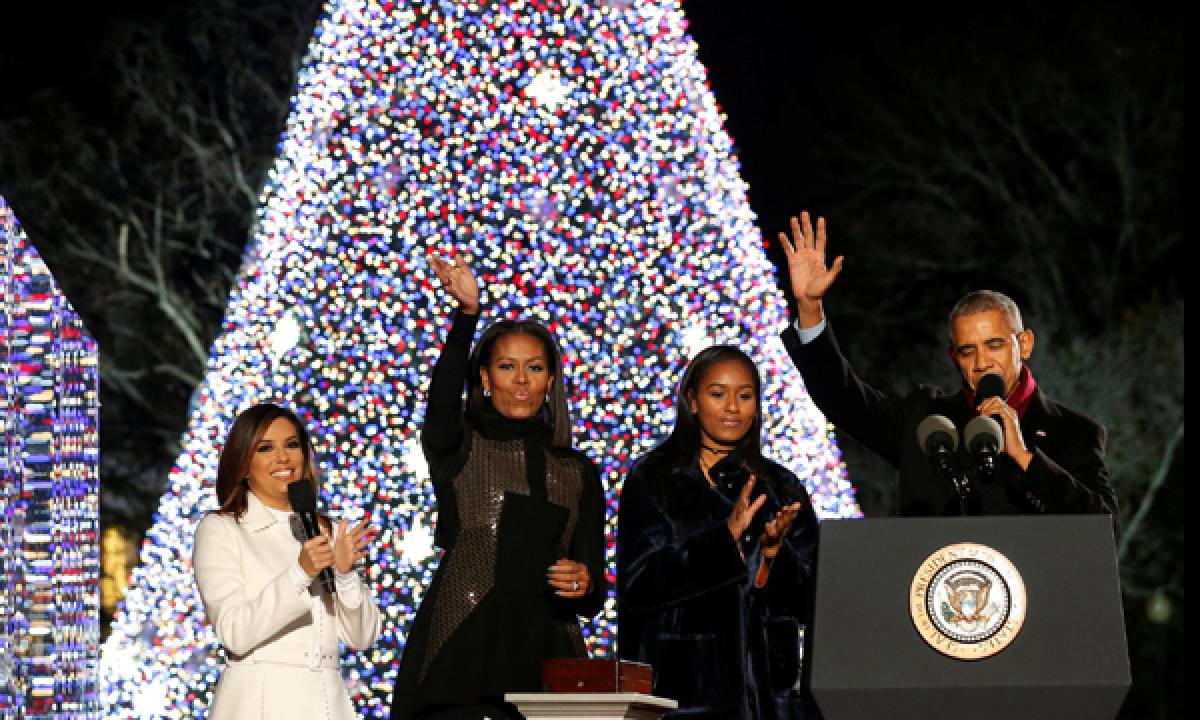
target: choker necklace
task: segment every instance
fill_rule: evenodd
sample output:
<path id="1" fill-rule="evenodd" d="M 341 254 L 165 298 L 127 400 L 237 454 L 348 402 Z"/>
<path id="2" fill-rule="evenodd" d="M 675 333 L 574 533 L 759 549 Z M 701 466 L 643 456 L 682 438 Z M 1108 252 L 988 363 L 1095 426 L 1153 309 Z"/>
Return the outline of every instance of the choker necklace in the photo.
<path id="1" fill-rule="evenodd" d="M 709 446 L 701 442 L 702 449 L 711 453 L 719 455 L 727 455 L 733 450 L 727 449 L 722 449 Z"/>

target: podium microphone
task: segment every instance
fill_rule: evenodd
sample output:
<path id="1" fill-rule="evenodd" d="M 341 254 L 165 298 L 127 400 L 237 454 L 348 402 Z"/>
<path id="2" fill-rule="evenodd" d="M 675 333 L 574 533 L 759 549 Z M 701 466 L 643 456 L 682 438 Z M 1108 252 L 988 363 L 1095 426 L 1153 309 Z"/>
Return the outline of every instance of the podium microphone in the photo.
<path id="1" fill-rule="evenodd" d="M 985 481 L 991 481 L 994 477 L 997 457 L 1003 450 L 1004 445 L 1002 428 L 998 422 L 991 417 L 981 416 L 976 416 L 963 428 L 964 440 L 968 450 L 974 459 L 978 473 Z"/>
<path id="2" fill-rule="evenodd" d="M 952 421 L 943 415 L 931 414 L 919 423 L 916 433 L 919 446 L 929 459 L 934 470 L 938 477 L 951 483 L 955 488 L 959 497 L 961 515 L 967 515 L 967 502 L 971 492 L 969 481 L 961 471 L 954 453 L 957 449 L 958 442 L 957 431 Z"/>
<path id="3" fill-rule="evenodd" d="M 299 516 L 306 539 L 311 539 L 322 534 L 319 525 L 316 509 L 316 493 L 311 482 L 303 478 L 288 484 L 287 491 L 294 512 Z M 320 570 L 319 576 L 324 589 L 331 594 L 336 594 L 336 585 L 331 568 L 327 567 Z"/>

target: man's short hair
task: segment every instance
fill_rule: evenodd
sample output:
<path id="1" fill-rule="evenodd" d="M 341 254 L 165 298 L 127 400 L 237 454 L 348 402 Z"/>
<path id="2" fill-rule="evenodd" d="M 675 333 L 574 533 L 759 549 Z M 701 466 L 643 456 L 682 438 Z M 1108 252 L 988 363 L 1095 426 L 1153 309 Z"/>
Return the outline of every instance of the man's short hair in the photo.
<path id="1" fill-rule="evenodd" d="M 949 314 L 947 329 L 949 337 L 953 343 L 954 337 L 953 333 L 955 320 L 961 316 L 972 315 L 993 310 L 1000 310 L 1004 313 L 1009 324 L 1015 333 L 1021 333 L 1024 329 L 1021 313 L 1015 302 L 1005 294 L 990 290 L 979 290 L 969 293 L 958 301 Z"/>

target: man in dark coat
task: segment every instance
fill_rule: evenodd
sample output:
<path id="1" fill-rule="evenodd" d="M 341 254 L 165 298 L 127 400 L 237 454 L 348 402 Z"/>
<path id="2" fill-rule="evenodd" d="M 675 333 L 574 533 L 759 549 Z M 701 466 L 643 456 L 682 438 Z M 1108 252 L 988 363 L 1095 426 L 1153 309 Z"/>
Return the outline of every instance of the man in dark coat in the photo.
<path id="1" fill-rule="evenodd" d="M 858 378 L 841 352 L 823 311 L 822 298 L 842 268 L 842 256 L 826 267 L 824 218 L 818 219 L 815 235 L 807 212 L 792 221 L 792 239 L 781 233 L 798 311 L 797 323 L 783 332 L 783 340 L 817 407 L 837 426 L 900 469 L 900 514 L 910 516 L 951 515 L 963 512 L 962 495 L 953 482 L 937 476 L 917 440 L 917 425 L 932 414 L 946 416 L 960 431 L 976 415 L 997 418 L 1003 431 L 1003 448 L 990 475 L 971 473 L 966 494 L 968 514 L 1107 513 L 1116 518 L 1117 504 L 1104 459 L 1107 434 L 1105 428 L 1078 412 L 1051 401 L 1039 387 L 1025 363 L 1034 349 L 1034 332 L 1024 327 L 1018 306 L 1007 296 L 993 291 L 976 291 L 961 299 L 950 314 L 950 353 L 962 374 L 963 388 L 948 396 L 938 388 L 923 386 L 902 398 L 891 397 Z M 986 375 L 998 375 L 1004 392 L 976 403 L 975 395 Z M 956 459 L 961 468 L 973 468 L 975 461 L 960 442 Z"/>

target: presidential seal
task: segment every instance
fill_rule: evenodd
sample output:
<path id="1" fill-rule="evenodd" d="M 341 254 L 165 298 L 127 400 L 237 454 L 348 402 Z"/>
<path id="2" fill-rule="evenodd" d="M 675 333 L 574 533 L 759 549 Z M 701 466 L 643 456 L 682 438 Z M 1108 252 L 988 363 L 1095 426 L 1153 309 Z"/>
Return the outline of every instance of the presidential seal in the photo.
<path id="1" fill-rule="evenodd" d="M 990 547 L 973 543 L 961 543 L 944 547 L 931 554 L 920 566 L 913 579 L 910 591 L 910 613 L 918 633 L 934 649 L 951 657 L 965 660 L 987 658 L 1003 650 L 1013 641 L 1023 625 L 1027 606 L 1024 584 L 1015 566 L 1003 555 Z"/>

